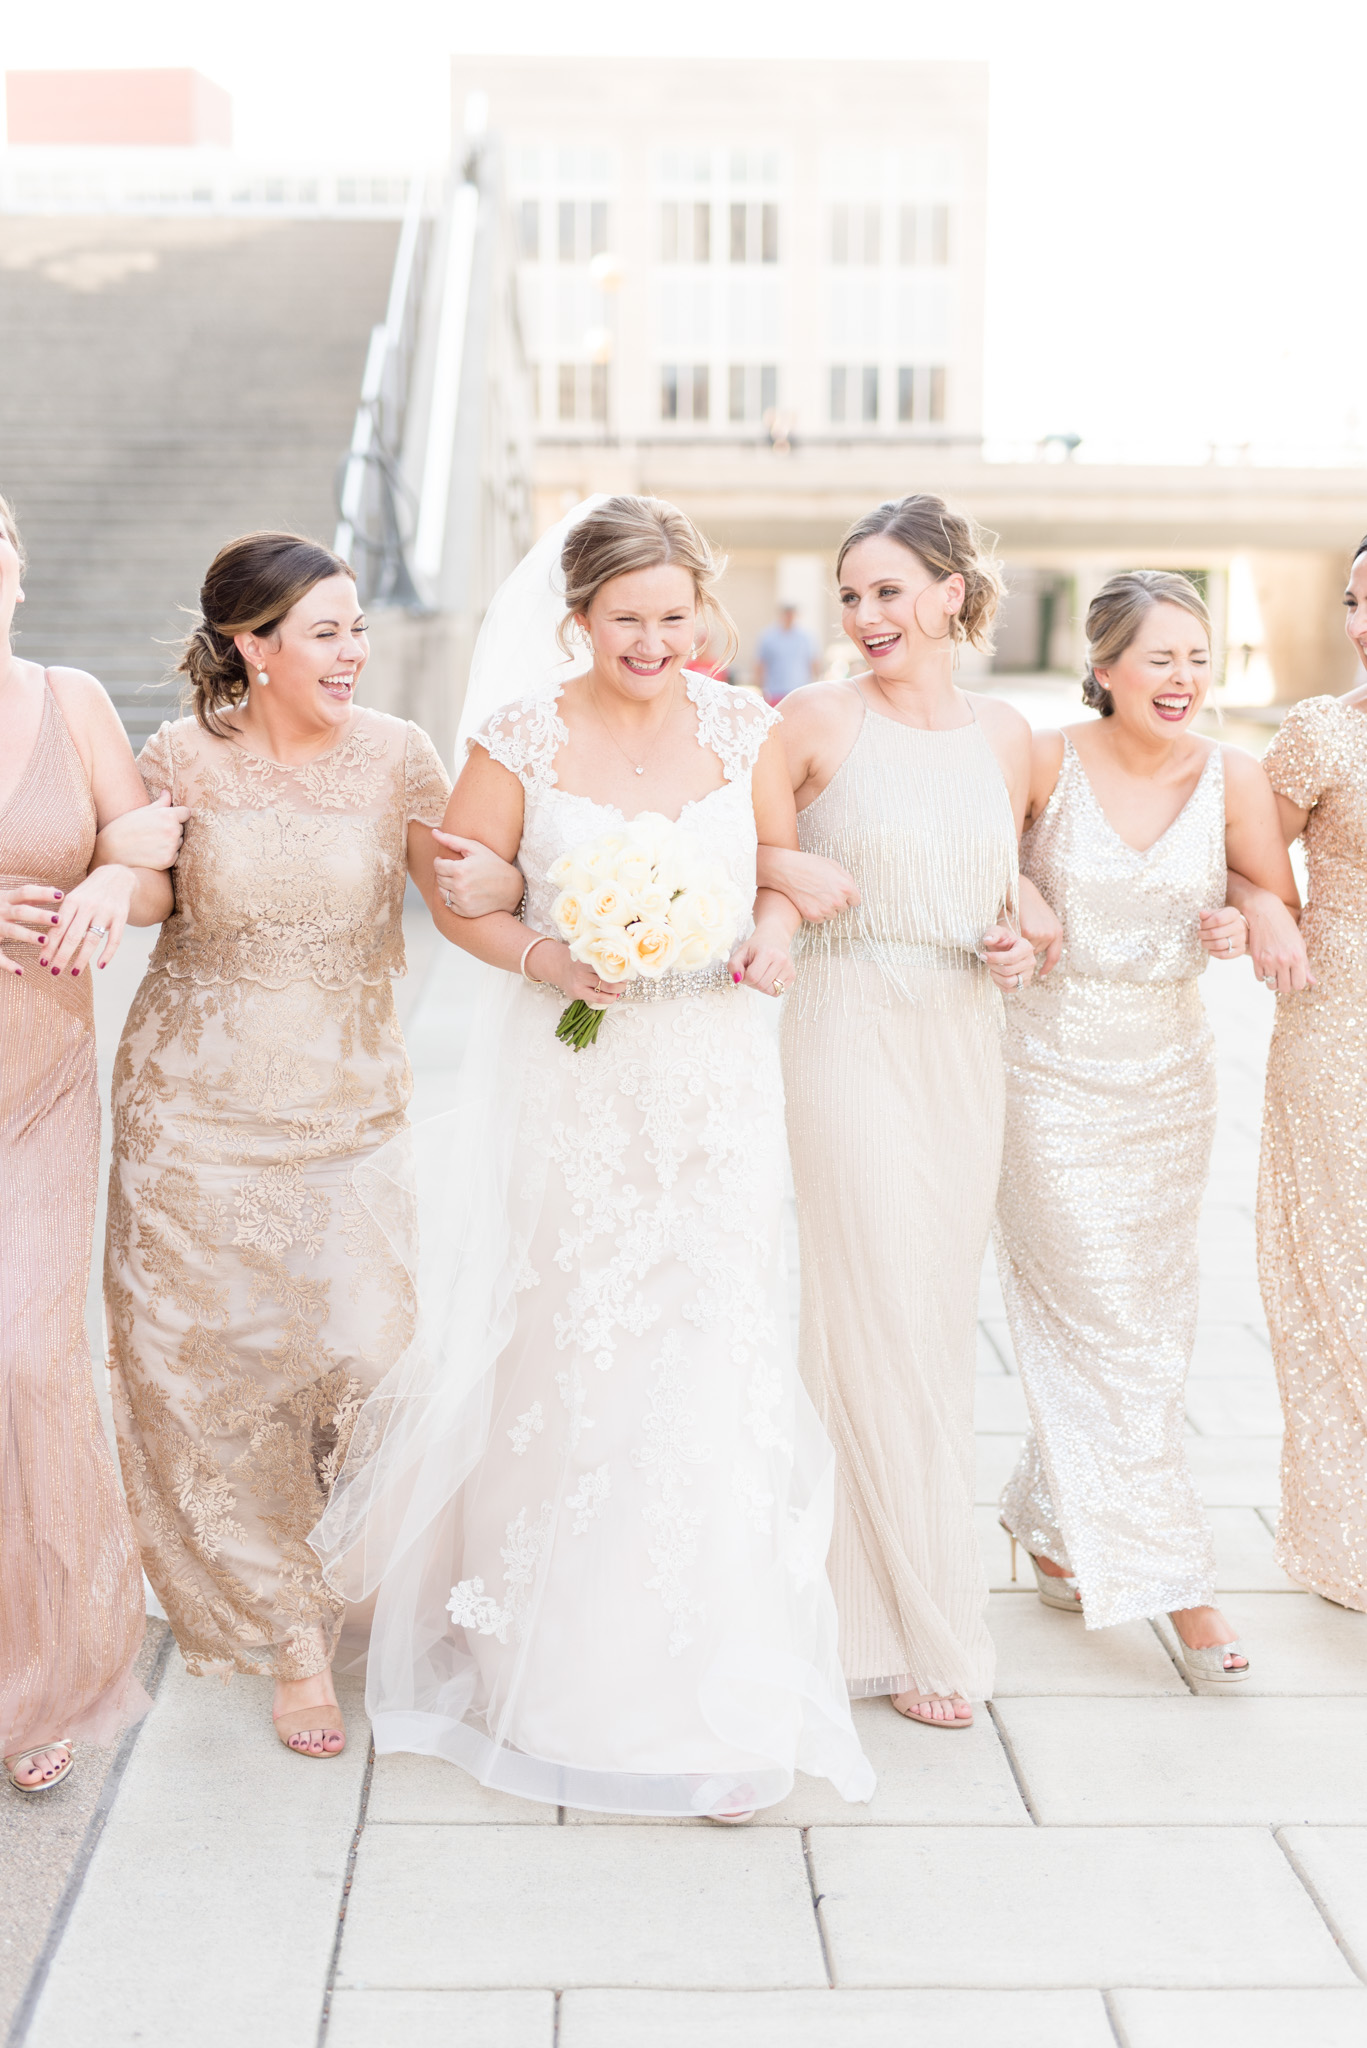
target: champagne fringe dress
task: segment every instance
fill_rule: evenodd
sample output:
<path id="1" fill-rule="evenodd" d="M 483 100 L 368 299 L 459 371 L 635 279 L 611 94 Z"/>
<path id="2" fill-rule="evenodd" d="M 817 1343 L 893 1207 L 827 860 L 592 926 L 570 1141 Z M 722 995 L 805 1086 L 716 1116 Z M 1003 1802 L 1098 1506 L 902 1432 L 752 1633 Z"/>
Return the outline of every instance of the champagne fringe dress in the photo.
<path id="1" fill-rule="evenodd" d="M 985 930 L 1016 907 L 1016 835 L 1008 792 L 994 753 L 976 722 L 944 732 L 914 729 L 866 708 L 859 738 L 829 784 L 798 817 L 801 848 L 840 861 L 859 883 L 862 905 L 802 934 L 797 980 L 782 1023 L 782 1052 L 801 1245 L 801 1371 L 837 1454 L 835 1525 L 828 1567 L 840 1618 L 842 1662 L 852 1697 L 914 1692 L 981 1700 L 991 1695 L 995 1657 L 985 1622 L 987 1590 L 974 1524 L 974 1400 L 977 1294 L 998 1180 L 1003 1121 L 1002 1000 L 977 952 Z"/>
<path id="2" fill-rule="evenodd" d="M 302 766 L 284 766 L 184 721 L 161 727 L 139 757 L 146 787 L 192 809 L 174 876 L 176 902 L 127 1019 L 115 1066 L 106 1285 L 120 1454 L 145 1566 L 191 1672 L 233 1670 L 299 1680 L 329 1664 L 343 1610 L 308 1544 L 364 1397 L 409 1340 L 408 1279 L 352 1187 L 353 1166 L 405 1126 L 412 1077 L 392 998 L 392 977 L 405 971 L 401 923 L 409 821 L 440 824 L 450 784 L 428 738 L 417 727 L 362 709 L 330 752 Z"/>
<path id="3" fill-rule="evenodd" d="M 1346 1607 L 1367 1611 L 1367 711 L 1323 696 L 1292 708 L 1263 762 L 1275 789 L 1311 814 L 1303 835 L 1309 873 L 1309 901 L 1300 925 L 1317 986 L 1279 997 L 1268 1064 L 1258 1202 L 1259 1274 L 1286 1423 L 1276 1560 L 1294 1579 Z"/>
<path id="4" fill-rule="evenodd" d="M 1199 940 L 1199 912 L 1225 904 L 1223 758 L 1213 746 L 1196 789 L 1172 826 L 1144 853 L 1131 848 L 1107 822 L 1070 740 L 1050 803 L 1022 839 L 1021 865 L 1064 924 L 1065 948 L 1060 966 L 1024 990 L 1008 1010 L 1006 1139 L 998 1215 L 999 1270 L 1032 1428 L 1001 1502 L 1004 1524 L 1030 1551 L 1063 1565 L 1078 1581 L 1087 1627 L 1099 1627 L 1214 1602 L 1214 1567 L 1211 1533 L 1184 1456 L 1184 1391 L 1198 1313 L 1198 1216 L 1208 1174 L 1216 1111 L 1214 1044 L 1196 982 L 1207 961 Z"/>
<path id="5" fill-rule="evenodd" d="M 91 975 L 54 977 L 37 966 L 39 948 L 16 941 L 2 946 L 7 958 L 23 965 L 23 978 L 0 974 L 0 1556 L 0 1753 L 9 1754 L 68 1735 L 106 1744 L 150 1705 L 132 1670 L 145 1633 L 143 1586 L 132 1530 L 96 1405 L 85 1323 L 98 1168 L 99 1116 Z M 46 684 L 40 727 L 31 758 L 0 814 L 0 885 L 40 883 L 68 891 L 86 876 L 97 821 L 88 781 L 51 689 Z"/>

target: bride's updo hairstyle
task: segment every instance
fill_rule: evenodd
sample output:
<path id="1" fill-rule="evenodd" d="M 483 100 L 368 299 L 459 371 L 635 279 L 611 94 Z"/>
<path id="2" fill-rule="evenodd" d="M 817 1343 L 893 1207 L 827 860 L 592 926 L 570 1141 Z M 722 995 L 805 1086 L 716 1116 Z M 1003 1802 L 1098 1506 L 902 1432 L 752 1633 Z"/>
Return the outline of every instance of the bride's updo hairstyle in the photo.
<path id="1" fill-rule="evenodd" d="M 1094 596 L 1086 616 L 1087 667 L 1082 684 L 1083 702 L 1106 718 L 1114 714 L 1114 699 L 1095 674 L 1096 667 L 1109 668 L 1132 643 L 1146 615 L 1156 604 L 1167 603 L 1183 609 L 1198 621 L 1209 637 L 1212 628 L 1208 609 L 1196 586 L 1180 572 L 1145 569 L 1123 572 L 1109 579 Z"/>
<path id="2" fill-rule="evenodd" d="M 1001 566 L 991 551 L 993 539 L 969 517 L 951 511 L 938 495 L 924 493 L 884 502 L 852 523 L 842 539 L 836 563 L 837 580 L 847 552 L 870 537 L 887 536 L 909 549 L 938 582 L 958 573 L 964 578 L 965 594 L 962 606 L 950 622 L 953 639 L 989 653 L 993 650 L 992 625 L 1005 589 Z"/>
<path id="3" fill-rule="evenodd" d="M 693 583 L 698 609 L 713 627 L 719 629 L 725 647 L 720 660 L 728 664 L 740 646 L 736 627 L 714 589 L 726 565 L 687 516 L 675 506 L 653 497 L 624 495 L 611 496 L 569 530 L 560 555 L 567 611 L 557 630 L 557 641 L 567 656 L 574 653 L 573 639 L 583 633 L 576 617 L 586 614 L 599 591 L 617 576 L 666 564 L 675 564 L 687 571 Z"/>
<path id="4" fill-rule="evenodd" d="M 341 573 L 354 579 L 355 572 L 344 560 L 317 542 L 288 532 L 256 532 L 226 543 L 213 559 L 200 590 L 201 622 L 185 640 L 177 672 L 187 677 L 194 716 L 204 730 L 220 738 L 229 736 L 220 714 L 242 705 L 249 693 L 250 675 L 232 636 L 239 633 L 271 634 L 305 594 L 319 582 Z"/>

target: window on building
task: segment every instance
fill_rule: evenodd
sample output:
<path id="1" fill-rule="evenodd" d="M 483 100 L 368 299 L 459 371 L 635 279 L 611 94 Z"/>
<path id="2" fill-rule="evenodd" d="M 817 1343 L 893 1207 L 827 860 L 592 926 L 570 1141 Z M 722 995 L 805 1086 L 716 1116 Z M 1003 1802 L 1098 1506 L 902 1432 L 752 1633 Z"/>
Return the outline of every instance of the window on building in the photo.
<path id="1" fill-rule="evenodd" d="M 660 418 L 666 421 L 708 421 L 710 414 L 710 375 L 708 365 L 666 365 L 661 368 L 660 401 Z"/>
<path id="2" fill-rule="evenodd" d="M 901 423 L 941 422 L 945 419 L 945 370 L 943 366 L 903 366 L 898 369 L 898 418 Z"/>
<path id="3" fill-rule="evenodd" d="M 606 252 L 608 245 L 609 209 L 607 201 L 561 200 L 557 207 L 557 259 L 563 263 L 586 263 L 596 256 Z"/>
<path id="4" fill-rule="evenodd" d="M 875 423 L 879 416 L 879 390 L 880 374 L 877 365 L 860 366 L 833 366 L 830 371 L 829 390 L 829 412 L 833 424 Z"/>
<path id="5" fill-rule="evenodd" d="M 518 243 L 520 256 L 525 260 L 538 261 L 540 253 L 540 206 L 537 200 L 531 199 L 520 202 L 517 212 Z"/>
<path id="6" fill-rule="evenodd" d="M 706 263 L 710 261 L 710 243 L 711 209 L 707 203 L 665 201 L 660 206 L 660 252 L 662 262 Z"/>
<path id="7" fill-rule="evenodd" d="M 837 204 L 831 207 L 829 249 L 831 262 L 836 265 L 858 265 L 877 264 L 881 259 L 881 209 L 876 205 Z"/>
<path id="8" fill-rule="evenodd" d="M 901 206 L 899 216 L 899 260 L 902 265 L 916 267 L 946 267 L 949 263 L 949 207 L 943 204 Z"/>
<path id="9" fill-rule="evenodd" d="M 778 205 L 772 202 L 732 202 L 729 209 L 729 258 L 730 262 L 775 263 L 779 260 Z"/>
<path id="10" fill-rule="evenodd" d="M 557 411 L 560 422 L 605 424 L 608 417 L 608 388 L 609 366 L 605 364 L 581 364 L 559 364 L 557 374 Z"/>
<path id="11" fill-rule="evenodd" d="M 734 423 L 761 422 L 777 406 L 777 367 L 773 365 L 730 365 L 728 373 L 728 419 Z"/>

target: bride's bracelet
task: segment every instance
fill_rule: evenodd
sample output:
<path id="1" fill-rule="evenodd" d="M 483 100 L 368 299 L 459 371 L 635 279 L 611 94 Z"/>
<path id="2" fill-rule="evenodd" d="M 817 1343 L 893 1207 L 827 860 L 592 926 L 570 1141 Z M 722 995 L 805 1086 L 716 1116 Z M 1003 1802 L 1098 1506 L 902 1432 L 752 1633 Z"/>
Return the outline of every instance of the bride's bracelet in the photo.
<path id="1" fill-rule="evenodd" d="M 520 964 L 520 972 L 525 982 L 532 986 L 542 986 L 546 984 L 527 974 L 526 965 L 529 956 L 539 944 L 549 942 L 548 935 L 538 934 L 531 940 L 522 953 Z"/>

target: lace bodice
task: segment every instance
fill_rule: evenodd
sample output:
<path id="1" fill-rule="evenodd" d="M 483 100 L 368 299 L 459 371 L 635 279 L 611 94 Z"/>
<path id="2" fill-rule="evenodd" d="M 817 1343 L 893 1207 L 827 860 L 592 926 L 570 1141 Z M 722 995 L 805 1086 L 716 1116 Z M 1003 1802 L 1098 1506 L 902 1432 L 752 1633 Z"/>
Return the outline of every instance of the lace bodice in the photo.
<path id="1" fill-rule="evenodd" d="M 554 762 L 568 738 L 556 695 L 531 697 L 498 710 L 466 745 L 483 745 L 494 759 L 518 776 L 525 793 L 524 828 L 516 861 L 528 883 L 523 915 L 530 930 L 554 931 L 549 909 L 559 891 L 547 878 L 552 865 L 565 851 L 627 819 L 619 807 L 559 788 Z M 721 680 L 685 671 L 686 688 L 697 715 L 697 742 L 717 755 L 725 778 L 722 787 L 682 806 L 678 823 L 696 836 L 711 857 L 722 861 L 742 901 L 749 904 L 755 895 L 757 845 L 750 777 L 763 742 L 779 713 Z"/>
<path id="2" fill-rule="evenodd" d="M 1104 815 L 1073 745 L 1065 736 L 1063 764 L 1049 803 L 1021 840 L 1021 871 L 1034 882 L 1063 924 L 1065 944 L 1061 970 L 1066 974 L 1133 983 L 1179 982 L 1203 972 L 1207 957 L 1200 943 L 1199 912 L 1223 906 L 1226 898 L 1224 774 L 1221 748 L 1213 746 L 1195 790 L 1177 817 L 1153 845 L 1141 852 L 1124 842 Z"/>
<path id="3" fill-rule="evenodd" d="M 163 725 L 142 750 L 138 763 L 150 795 L 169 789 L 173 802 L 191 809 L 174 875 L 176 906 L 158 941 L 151 969 L 200 983 L 247 980 L 277 988 L 308 979 L 327 989 L 379 983 L 405 971 L 401 924 L 409 821 L 440 826 L 451 784 L 428 736 L 412 724 L 369 709 L 359 711 L 341 741 L 322 757 L 293 767 L 206 733 L 190 718 Z"/>

